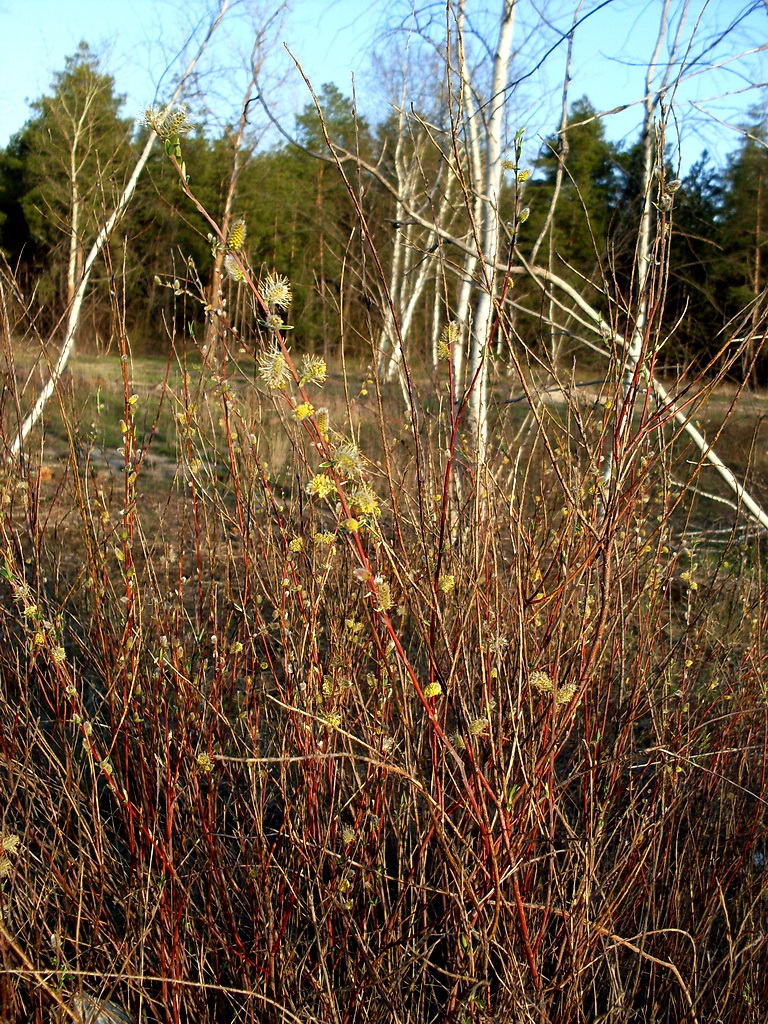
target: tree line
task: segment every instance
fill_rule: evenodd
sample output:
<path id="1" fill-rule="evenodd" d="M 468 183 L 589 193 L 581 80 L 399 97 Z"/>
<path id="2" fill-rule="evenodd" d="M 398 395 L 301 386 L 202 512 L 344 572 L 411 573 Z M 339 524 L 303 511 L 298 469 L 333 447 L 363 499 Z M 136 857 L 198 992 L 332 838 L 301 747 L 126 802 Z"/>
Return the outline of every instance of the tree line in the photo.
<path id="1" fill-rule="evenodd" d="M 454 240 L 471 237 L 473 213 L 444 170 L 457 151 L 438 88 L 424 109 L 395 110 L 382 124 L 370 124 L 334 85 L 324 85 L 319 94 L 322 123 L 312 103 L 295 119 L 294 144 L 283 140 L 266 148 L 233 126 L 215 131 L 203 123 L 184 141 L 184 165 L 197 197 L 215 218 L 221 218 L 229 194 L 235 215 L 247 223 L 247 254 L 255 271 L 276 271 L 290 279 L 294 297 L 291 314 L 292 344 L 334 357 L 342 340 L 350 354 L 370 354 L 372 341 L 382 369 L 394 376 L 404 348 L 415 365 L 428 366 L 439 357 L 441 331 L 451 322 L 463 276 L 471 275 Z M 50 93 L 32 104 L 32 115 L 0 154 L 0 247 L 42 335 L 53 335 L 73 296 L 83 260 L 131 170 L 148 131 L 124 116 L 124 99 L 85 42 L 53 79 Z M 768 375 L 759 330 L 768 208 L 768 113 L 754 109 L 726 160 L 718 167 L 706 153 L 677 181 L 670 148 L 660 134 L 657 173 L 665 179 L 655 204 L 669 234 L 666 294 L 658 359 L 662 368 L 693 364 L 706 369 L 740 333 L 751 336 L 738 369 L 762 384 Z M 546 265 L 619 321 L 630 300 L 643 186 L 641 139 L 624 147 L 607 138 L 604 124 L 585 96 L 570 104 L 566 125 L 545 140 L 530 168 L 522 165 L 512 146 L 499 198 L 512 256 L 497 252 L 497 262 Z M 107 350 L 120 323 L 137 350 L 164 351 L 183 322 L 202 328 L 216 298 L 210 294 L 217 249 L 204 219 L 188 204 L 163 151 L 152 154 L 130 207 L 93 278 L 78 343 Z M 507 296 L 516 339 L 566 364 L 575 357 L 567 319 L 548 317 L 547 299 L 532 276 L 519 275 Z M 230 317 L 247 345 L 252 317 L 233 280 L 222 282 Z M 379 270 L 365 257 L 365 235 L 381 257 Z M 236 151 L 239 161 L 234 193 L 232 172 Z M 336 157 L 330 159 L 326 133 Z"/>

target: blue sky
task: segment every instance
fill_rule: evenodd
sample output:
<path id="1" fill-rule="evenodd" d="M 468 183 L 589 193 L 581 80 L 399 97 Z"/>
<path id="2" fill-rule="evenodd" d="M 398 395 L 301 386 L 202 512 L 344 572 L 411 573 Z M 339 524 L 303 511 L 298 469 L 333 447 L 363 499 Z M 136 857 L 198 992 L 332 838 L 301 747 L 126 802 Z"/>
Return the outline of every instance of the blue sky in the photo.
<path id="1" fill-rule="evenodd" d="M 48 92 L 52 76 L 84 38 L 101 57 L 103 67 L 115 77 L 118 91 L 127 95 L 125 115 L 137 117 L 154 96 L 167 65 L 199 22 L 206 5 L 197 0 L 0 0 L 0 28 L 4 37 L 4 81 L 0 96 L 0 146 L 30 115 L 26 102 Z M 309 101 L 306 89 L 279 44 L 287 42 L 316 87 L 331 79 L 348 93 L 353 72 L 361 111 L 383 113 L 384 84 L 369 69 L 368 54 L 371 41 L 386 65 L 389 43 L 383 31 L 393 13 L 408 23 L 408 0 L 293 0 L 268 50 L 269 67 L 287 77 L 272 92 L 278 113 L 291 125 L 293 113 Z M 570 98 L 587 94 L 599 110 L 632 103 L 642 96 L 644 70 L 658 31 L 662 0 L 609 0 L 577 31 Z M 738 136 L 721 125 L 742 122 L 746 108 L 761 101 L 760 93 L 748 87 L 768 79 L 764 52 L 693 79 L 679 94 L 682 159 L 684 168 L 707 146 L 720 161 L 736 145 Z M 248 16 L 245 0 L 241 0 L 228 30 L 221 35 L 211 59 L 230 68 L 217 78 L 204 79 L 203 89 L 224 121 L 235 111 L 242 86 L 242 56 L 250 51 L 254 25 L 263 25 L 263 18 Z M 526 126 L 532 152 L 557 120 L 565 51 L 560 45 L 515 94 L 515 114 Z M 692 19 L 701 18 L 701 39 L 725 27 L 749 5 L 754 9 L 732 40 L 717 52 L 720 59 L 763 45 L 768 37 L 768 10 L 761 0 L 751 6 L 747 0 L 691 0 Z M 517 37 L 523 48 L 519 67 L 527 69 L 546 52 L 554 36 L 533 26 L 533 0 L 520 0 Z M 637 104 L 605 121 L 610 138 L 632 141 L 643 112 Z M 552 0 L 536 5 L 557 29 L 569 27 L 577 0 Z M 490 23 L 501 0 L 469 1 L 469 11 L 477 11 L 478 24 Z M 433 15 L 433 25 L 444 23 L 443 4 L 427 0 L 419 6 Z M 741 90 L 733 98 L 713 99 L 727 90 Z M 582 10 L 598 7 L 599 0 L 590 0 Z M 262 2 L 261 11 L 273 9 Z"/>
<path id="2" fill-rule="evenodd" d="M 5 40 L 3 59 L 3 87 L 0 91 L 0 146 L 24 123 L 30 113 L 27 102 L 47 92 L 54 72 L 62 68 L 66 56 L 75 52 L 80 41 L 85 40 L 102 59 L 102 67 L 114 76 L 118 91 L 127 95 L 125 113 L 137 116 L 152 99 L 169 62 L 198 25 L 206 23 L 205 12 L 214 6 L 214 2 L 163 0 L 0 0 L 0 30 Z M 350 73 L 362 67 L 365 43 L 375 29 L 376 19 L 361 0 L 295 0 L 284 19 L 278 41 L 292 44 L 313 80 L 338 79 L 343 88 L 350 82 Z M 251 22 L 241 1 L 233 0 L 233 20 L 226 36 L 230 63 L 237 64 L 240 53 L 247 56 L 251 43 Z M 282 95 L 283 105 L 299 107 L 309 99 L 295 76 Z M 220 40 L 215 59 L 227 61 L 221 52 L 223 44 Z M 271 5 L 261 4 L 262 9 L 272 10 Z M 283 65 L 288 59 L 280 54 Z"/>

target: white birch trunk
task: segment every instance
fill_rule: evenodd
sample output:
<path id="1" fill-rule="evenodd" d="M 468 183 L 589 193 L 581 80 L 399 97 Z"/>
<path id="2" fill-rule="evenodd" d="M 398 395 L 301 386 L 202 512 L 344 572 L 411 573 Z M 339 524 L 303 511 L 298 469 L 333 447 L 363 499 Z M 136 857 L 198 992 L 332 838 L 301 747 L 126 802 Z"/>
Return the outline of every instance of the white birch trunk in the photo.
<path id="1" fill-rule="evenodd" d="M 402 155 L 404 140 L 405 117 L 402 101 L 398 110 L 398 132 L 394 158 L 394 164 L 397 183 L 397 197 L 394 204 L 394 236 L 388 288 L 391 301 L 384 304 L 384 320 L 380 334 L 378 362 L 379 374 L 391 380 L 390 371 L 391 354 L 396 343 L 396 337 L 393 306 L 400 293 L 402 285 L 405 238 L 401 225 L 405 219 L 403 200 L 404 196 L 403 190 L 409 183 L 404 175 L 402 167 Z M 409 193 L 409 198 L 412 202 L 414 197 Z"/>
<path id="2" fill-rule="evenodd" d="M 442 269 L 440 260 L 436 260 L 434 267 L 434 287 L 432 317 L 432 335 L 431 358 L 433 370 L 437 368 L 439 360 L 438 349 L 438 342 L 441 331 L 442 289 Z"/>
<path id="3" fill-rule="evenodd" d="M 471 176 L 470 184 L 474 194 L 473 208 L 471 212 L 472 222 L 476 229 L 481 222 L 483 209 L 482 185 L 483 181 L 483 168 L 479 122 L 464 52 L 465 0 L 461 0 L 457 14 L 457 35 L 458 63 L 460 78 L 460 102 L 466 135 L 466 146 L 469 159 L 468 172 Z M 464 364 L 472 333 L 471 304 L 478 262 L 477 244 L 465 252 L 461 280 L 455 313 L 455 318 L 459 325 L 459 337 L 453 347 L 452 355 L 454 390 L 453 399 L 455 409 L 461 404 L 466 383 L 464 377 Z"/>
<path id="4" fill-rule="evenodd" d="M 472 388 L 469 400 L 469 414 L 475 441 L 478 464 L 482 465 L 485 461 L 488 443 L 488 409 L 489 375 L 488 347 L 493 320 L 497 276 L 495 270 L 500 242 L 499 203 L 503 170 L 501 137 L 511 48 L 514 31 L 515 0 L 504 0 L 498 44 L 494 58 L 491 92 L 487 122 L 485 193 L 483 197 L 481 222 L 477 226 L 480 235 L 483 284 L 476 307 L 469 354 L 468 377 Z"/>
<path id="5" fill-rule="evenodd" d="M 68 305 L 72 303 L 75 296 L 77 275 L 78 255 L 80 244 L 79 238 L 80 222 L 80 202 L 76 181 L 73 181 L 72 188 L 70 219 L 70 238 L 67 274 L 67 301 Z"/>
<path id="6" fill-rule="evenodd" d="M 80 171 L 82 164 L 78 165 L 78 154 L 81 137 L 96 93 L 91 89 L 88 95 L 82 112 L 74 128 L 69 157 L 70 213 L 69 250 L 67 272 L 67 305 L 73 302 L 82 258 L 80 241 L 81 199 L 79 184 Z"/>

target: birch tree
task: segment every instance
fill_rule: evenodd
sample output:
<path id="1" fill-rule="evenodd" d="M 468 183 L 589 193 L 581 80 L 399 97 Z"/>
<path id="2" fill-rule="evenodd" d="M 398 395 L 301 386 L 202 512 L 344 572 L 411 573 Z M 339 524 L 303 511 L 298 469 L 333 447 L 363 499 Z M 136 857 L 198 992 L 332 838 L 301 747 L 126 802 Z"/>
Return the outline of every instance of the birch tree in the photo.
<path id="1" fill-rule="evenodd" d="M 479 217 L 474 226 L 482 277 L 469 346 L 468 371 L 470 393 L 469 408 L 472 427 L 475 434 L 478 464 L 485 463 L 488 444 L 488 399 L 490 372 L 489 347 L 491 343 L 494 311 L 498 278 L 495 267 L 500 258 L 501 226 L 499 209 L 503 171 L 502 133 L 515 19 L 516 0 L 503 0 L 497 42 L 494 53 L 490 93 L 486 106 L 488 112 L 483 131 L 485 136 L 484 144 L 480 137 L 480 126 L 475 118 L 468 122 L 468 133 L 472 146 L 484 150 L 485 162 L 484 192 L 479 203 Z M 460 12 L 462 17 L 466 0 L 461 0 Z"/>
<path id="2" fill-rule="evenodd" d="M 384 318 L 379 347 L 379 371 L 389 382 L 399 378 L 407 394 L 402 375 L 404 352 L 417 310 L 423 302 L 428 284 L 435 281 L 435 269 L 439 264 L 437 227 L 427 229 L 405 216 L 402 199 L 434 218 L 435 224 L 445 224 L 454 195 L 455 178 L 444 173 L 444 158 L 435 141 L 422 126 L 418 117 L 406 117 L 404 105 L 398 107 L 396 142 L 392 164 L 397 193 L 393 200 L 393 238 L 388 286 L 389 301 L 384 303 Z"/>
<path id="3" fill-rule="evenodd" d="M 64 71 L 54 75 L 52 95 L 42 97 L 33 104 L 34 115 L 21 132 L 27 153 L 25 174 L 28 188 L 22 204 L 33 238 L 45 249 L 62 254 L 63 258 L 52 263 L 53 267 L 63 265 L 65 282 L 62 297 L 68 307 L 72 303 L 83 268 L 86 252 L 98 232 L 104 210 L 118 198 L 130 165 L 132 124 L 118 116 L 123 99 L 115 94 L 113 78 L 101 71 L 98 60 L 85 43 L 81 43 L 77 53 L 67 58 Z"/>
<path id="4" fill-rule="evenodd" d="M 470 68 L 466 53 L 468 0 L 447 4 L 450 39 L 445 49 L 451 100 L 451 149 L 446 154 L 446 173 L 455 179 L 467 215 L 463 225 L 440 220 L 419 208 L 418 200 L 382 167 L 335 143 L 331 151 L 348 183 L 347 163 L 373 178 L 392 195 L 399 219 L 435 233 L 438 244 L 454 247 L 450 262 L 443 262 L 457 276 L 454 317 L 466 331 L 468 345 L 453 344 L 452 362 L 457 414 L 468 413 L 478 465 L 485 463 L 489 452 L 490 342 L 506 310 L 514 310 L 555 331 L 564 333 L 563 320 L 569 323 L 567 334 L 608 359 L 617 353 L 621 362 L 621 397 L 602 477 L 607 491 L 616 484 L 613 471 L 631 435 L 634 397 L 639 387 L 651 386 L 661 409 L 660 420 L 677 420 L 760 526 L 768 524 L 767 517 L 670 396 L 675 393 L 653 378 L 653 359 L 657 346 L 658 317 L 663 301 L 671 213 L 678 184 L 668 172 L 664 157 L 664 130 L 681 84 L 700 74 L 705 60 L 722 63 L 717 55 L 727 33 L 693 47 L 699 23 L 689 26 L 689 0 L 673 8 L 672 0 L 663 0 L 655 47 L 647 65 L 641 102 L 643 111 L 641 204 L 635 231 L 635 271 L 630 296 L 614 294 L 606 280 L 591 303 L 583 295 L 578 282 L 528 259 L 516 236 L 517 217 L 509 227 L 503 223 L 501 207 L 505 149 L 505 118 L 509 122 L 510 66 L 518 2 L 504 0 L 486 52 L 491 58 L 486 77 Z M 527 308 L 515 299 L 508 280 L 524 278 L 543 295 L 537 309 Z M 519 185 L 520 132 L 506 144 Z M 607 118 L 611 111 L 589 113 L 588 119 Z M 578 123 L 564 125 L 564 132 L 580 127 Z M 654 296 L 654 319 L 651 323 L 650 298 Z M 535 256 L 541 247 L 541 235 L 534 246 Z M 579 27 L 573 18 L 571 34 Z M 549 317 L 541 311 L 548 303 Z"/>

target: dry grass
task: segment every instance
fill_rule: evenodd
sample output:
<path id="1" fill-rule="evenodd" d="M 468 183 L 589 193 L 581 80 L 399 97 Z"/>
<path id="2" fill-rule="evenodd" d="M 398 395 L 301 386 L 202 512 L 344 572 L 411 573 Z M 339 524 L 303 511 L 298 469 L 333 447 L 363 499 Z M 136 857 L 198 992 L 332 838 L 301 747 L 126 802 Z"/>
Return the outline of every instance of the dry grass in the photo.
<path id="1" fill-rule="evenodd" d="M 308 495 L 305 486 L 324 460 L 315 436 L 264 391 L 224 362 L 172 373 L 160 393 L 127 380 L 102 413 L 140 448 L 156 420 L 173 440 L 172 474 L 136 462 L 130 439 L 121 470 L 99 468 L 77 447 L 79 387 L 61 404 L 73 447 L 45 481 L 33 460 L 24 477 L 8 470 L 2 484 L 3 607 L 0 654 L 4 867 L 0 1015 L 9 1022 L 45 1020 L 60 995 L 85 990 L 121 1002 L 146 1021 L 644 1021 L 763 1021 L 766 1013 L 766 703 L 762 564 L 758 542 L 734 532 L 717 547 L 686 521 L 689 503 L 669 481 L 691 471 L 689 453 L 639 419 L 620 483 L 603 517 L 594 491 L 604 406 L 500 409 L 496 459 L 481 491 L 457 433 L 447 474 L 452 413 L 438 407 L 421 439 L 403 434 L 390 397 L 379 420 L 375 385 L 347 406 L 340 386 L 329 385 L 332 421 L 345 436 L 360 429 L 366 476 L 381 497 L 381 515 L 360 515 L 361 531 L 344 530 L 347 512 Z"/>

